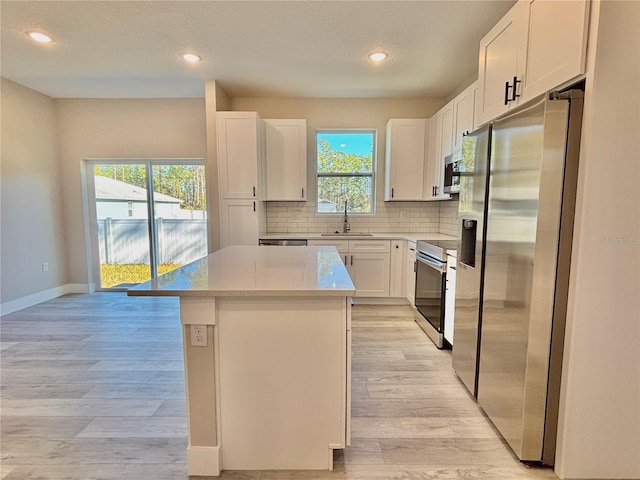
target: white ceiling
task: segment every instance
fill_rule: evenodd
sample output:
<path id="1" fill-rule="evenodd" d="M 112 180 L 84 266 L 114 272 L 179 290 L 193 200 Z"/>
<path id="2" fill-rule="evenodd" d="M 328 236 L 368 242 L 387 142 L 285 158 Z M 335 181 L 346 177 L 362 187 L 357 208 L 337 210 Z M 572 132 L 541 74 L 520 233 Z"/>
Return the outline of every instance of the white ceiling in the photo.
<path id="1" fill-rule="evenodd" d="M 445 97 L 477 71 L 478 41 L 516 1 L 512 0 L 435 1 L 431 0 L 322 1 L 147 1 L 16 1 L 2 0 L 0 4 L 1 30 L 1 76 L 55 98 L 109 98 L 204 97 L 204 80 L 215 78 L 230 96 L 349 97 Z M 42 29 L 55 37 L 55 43 L 48 45 L 35 44 L 24 34 L 27 30 Z M 383 64 L 373 65 L 365 57 L 379 48 L 391 55 Z M 178 56 L 186 50 L 202 55 L 203 61 L 197 65 L 188 65 Z"/>

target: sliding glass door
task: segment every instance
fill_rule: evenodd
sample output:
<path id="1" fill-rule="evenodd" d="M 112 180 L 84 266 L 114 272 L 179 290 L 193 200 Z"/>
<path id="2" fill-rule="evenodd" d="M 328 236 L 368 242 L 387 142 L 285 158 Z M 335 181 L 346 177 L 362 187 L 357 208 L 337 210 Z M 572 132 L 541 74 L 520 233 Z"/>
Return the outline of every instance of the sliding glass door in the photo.
<path id="1" fill-rule="evenodd" d="M 205 175 L 202 161 L 133 160 L 129 161 L 104 161 L 88 161 L 89 189 L 92 215 L 94 224 L 94 277 L 99 279 L 97 289 L 122 290 L 143 282 L 207 255 L 207 228 Z"/>

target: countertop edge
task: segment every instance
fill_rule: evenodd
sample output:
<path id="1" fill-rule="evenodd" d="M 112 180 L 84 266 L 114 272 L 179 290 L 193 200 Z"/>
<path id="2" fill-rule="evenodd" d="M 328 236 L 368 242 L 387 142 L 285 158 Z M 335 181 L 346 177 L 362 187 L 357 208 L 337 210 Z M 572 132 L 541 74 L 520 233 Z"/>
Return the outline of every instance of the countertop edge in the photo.
<path id="1" fill-rule="evenodd" d="M 422 240 L 449 240 L 458 241 L 459 239 L 455 236 L 442 233 L 406 232 L 370 233 L 365 231 L 366 235 L 356 235 L 358 234 L 344 235 L 336 234 L 336 235 L 316 233 L 307 233 L 275 232 L 273 233 L 267 233 L 259 236 L 260 239 L 296 239 L 319 240 L 355 240 L 378 239 L 401 240 L 413 241 Z"/>
<path id="2" fill-rule="evenodd" d="M 137 290 L 131 289 L 126 292 L 128 296 L 149 296 L 194 297 L 315 297 L 354 297 L 356 294 L 356 290 L 260 290 L 241 291 L 237 290 Z"/>

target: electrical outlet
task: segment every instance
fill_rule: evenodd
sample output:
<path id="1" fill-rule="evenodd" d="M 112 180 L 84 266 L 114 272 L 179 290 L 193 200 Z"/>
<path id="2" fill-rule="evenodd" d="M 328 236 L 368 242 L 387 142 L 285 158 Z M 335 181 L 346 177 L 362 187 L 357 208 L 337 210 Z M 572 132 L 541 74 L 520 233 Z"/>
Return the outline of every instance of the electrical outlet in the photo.
<path id="1" fill-rule="evenodd" d="M 48 262 L 43 262 L 42 265 L 42 270 L 43 272 L 47 272 L 49 271 L 49 267 Z"/>
<path id="2" fill-rule="evenodd" d="M 207 346 L 207 329 L 206 325 L 191 325 L 191 346 Z"/>
<path id="3" fill-rule="evenodd" d="M 400 212 L 400 218 L 404 218 L 403 219 L 407 217 L 406 211 L 402 210 Z"/>

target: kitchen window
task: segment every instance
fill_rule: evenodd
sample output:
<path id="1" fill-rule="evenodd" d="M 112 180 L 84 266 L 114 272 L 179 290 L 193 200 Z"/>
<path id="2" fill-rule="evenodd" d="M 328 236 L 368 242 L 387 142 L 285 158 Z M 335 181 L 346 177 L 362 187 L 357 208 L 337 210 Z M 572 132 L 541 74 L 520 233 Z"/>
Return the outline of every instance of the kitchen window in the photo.
<path id="1" fill-rule="evenodd" d="M 327 213 L 343 213 L 346 205 L 348 213 L 357 214 L 369 214 L 374 213 L 374 177 L 376 134 L 375 130 L 323 130 L 316 133 L 317 155 L 317 195 L 316 212 L 320 214 Z"/>

